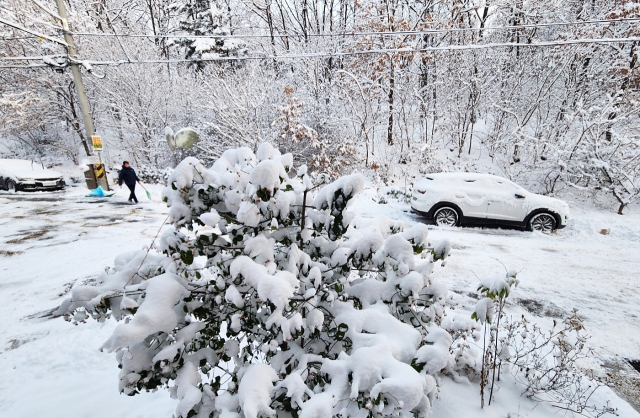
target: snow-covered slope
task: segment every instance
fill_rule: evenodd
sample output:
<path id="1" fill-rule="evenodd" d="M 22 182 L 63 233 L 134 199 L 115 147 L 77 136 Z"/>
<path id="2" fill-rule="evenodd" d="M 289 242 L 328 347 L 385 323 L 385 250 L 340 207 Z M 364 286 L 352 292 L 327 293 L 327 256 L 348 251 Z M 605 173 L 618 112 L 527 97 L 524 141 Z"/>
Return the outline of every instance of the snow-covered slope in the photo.
<path id="1" fill-rule="evenodd" d="M 0 329 L 0 417 L 22 418 L 39 416 L 54 417 L 171 417 L 177 403 L 164 392 L 127 397 L 117 392 L 118 372 L 113 354 L 102 353 L 97 350 L 113 332 L 115 322 L 102 324 L 91 322 L 77 327 L 60 319 L 50 319 L 46 314 L 62 301 L 71 284 L 91 280 L 120 253 L 150 244 L 167 214 L 167 209 L 159 200 L 159 189 L 153 191 L 156 201 L 134 206 L 124 204 L 127 194 L 122 192 L 110 199 L 95 201 L 84 198 L 85 188 L 72 188 L 62 193 L 0 194 Z M 449 262 L 435 271 L 433 276 L 446 278 L 458 304 L 458 313 L 467 314 L 473 309 L 478 278 L 503 272 L 502 262 L 509 268 L 519 270 L 520 285 L 512 294 L 506 312 L 516 315 L 524 314 L 544 326 L 576 307 L 583 316 L 596 356 L 588 367 L 597 367 L 616 358 L 638 356 L 640 341 L 638 274 L 640 263 L 636 250 L 640 241 L 640 216 L 620 215 L 572 208 L 572 218 L 567 228 L 552 235 L 503 230 L 433 228 L 429 237 L 435 241 L 445 238 L 451 241 L 453 249 Z M 493 405 L 480 411 L 478 387 L 445 380 L 432 414 L 434 418 L 485 417 L 549 417 L 558 410 L 520 397 L 521 389 L 508 379 L 503 379 Z M 408 206 L 394 201 L 385 205 L 376 204 L 376 190 L 369 189 L 358 197 L 352 208 L 364 216 L 386 215 L 410 224 L 419 220 L 408 212 Z M 607 388 L 597 393 L 599 402 L 610 399 L 623 418 L 636 418 L 640 415 Z M 604 228 L 610 229 L 608 236 L 598 233 Z"/>

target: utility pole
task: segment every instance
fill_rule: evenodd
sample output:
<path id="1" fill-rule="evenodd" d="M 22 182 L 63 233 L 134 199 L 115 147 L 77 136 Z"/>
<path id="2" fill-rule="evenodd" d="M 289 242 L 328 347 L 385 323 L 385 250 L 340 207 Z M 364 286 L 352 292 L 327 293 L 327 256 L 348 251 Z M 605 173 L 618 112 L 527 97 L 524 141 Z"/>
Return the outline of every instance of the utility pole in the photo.
<path id="1" fill-rule="evenodd" d="M 59 17 L 62 23 L 64 38 L 66 42 L 70 65 L 76 88 L 79 104 L 83 119 L 86 135 L 83 144 L 88 157 L 92 155 L 87 142 L 94 134 L 94 129 L 84 85 L 81 74 L 80 67 L 77 62 L 77 53 L 74 41 L 71 34 L 64 0 L 56 0 Z M 89 164 L 92 178 L 96 185 L 98 184 L 95 172 L 94 164 Z M 107 190 L 109 190 L 108 177 L 107 177 Z M 105 177 L 106 175 L 106 167 L 105 169 Z"/>
<path id="2" fill-rule="evenodd" d="M 91 155 L 87 142 L 94 134 L 94 129 L 91 117 L 87 98 L 79 66 L 76 61 L 77 55 L 76 49 L 72 35 L 70 33 L 70 28 L 68 22 L 66 8 L 63 0 L 56 0 L 59 16 L 62 22 L 65 41 L 68 44 L 67 49 L 70 60 L 70 64 L 77 92 L 80 108 L 83 118 L 86 134 L 86 138 L 83 142 L 87 156 Z"/>

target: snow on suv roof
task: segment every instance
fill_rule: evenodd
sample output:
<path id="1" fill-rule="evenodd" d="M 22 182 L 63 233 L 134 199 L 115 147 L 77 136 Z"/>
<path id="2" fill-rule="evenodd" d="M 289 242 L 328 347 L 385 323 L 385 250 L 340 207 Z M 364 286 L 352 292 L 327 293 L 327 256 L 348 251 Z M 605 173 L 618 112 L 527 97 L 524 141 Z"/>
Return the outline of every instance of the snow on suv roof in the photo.
<path id="1" fill-rule="evenodd" d="M 526 190 L 523 187 L 509 180 L 499 176 L 483 173 L 452 172 L 444 173 L 438 173 L 428 174 L 416 183 L 414 186 L 433 189 L 436 188 L 443 191 L 448 191 L 459 188 L 465 184 L 492 188 L 496 187 L 522 190 Z"/>

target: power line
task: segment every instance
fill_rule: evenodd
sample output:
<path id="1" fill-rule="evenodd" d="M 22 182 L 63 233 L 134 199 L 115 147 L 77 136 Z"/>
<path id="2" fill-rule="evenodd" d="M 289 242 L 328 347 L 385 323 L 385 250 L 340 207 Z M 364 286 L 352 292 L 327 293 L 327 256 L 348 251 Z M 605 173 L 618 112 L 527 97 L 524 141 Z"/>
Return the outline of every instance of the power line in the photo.
<path id="1" fill-rule="evenodd" d="M 632 38 L 608 38 L 555 41 L 524 44 L 520 43 L 497 43 L 462 45 L 450 45 L 438 47 L 412 48 L 404 48 L 382 49 L 355 51 L 341 52 L 327 52 L 292 54 L 276 55 L 248 56 L 235 56 L 212 57 L 198 59 L 138 60 L 101 61 L 83 60 L 81 63 L 92 65 L 149 64 L 193 63 L 214 61 L 269 60 L 276 60 L 306 58 L 322 58 L 365 55 L 399 53 L 419 53 L 443 51 L 520 47 L 530 48 L 584 44 L 625 43 L 640 41 L 640 37 L 634 37 Z"/>
<path id="2" fill-rule="evenodd" d="M 31 64 L 29 65 L 0 65 L 0 69 L 26 69 L 39 68 L 43 68 L 50 67 L 49 65 L 45 64 Z"/>
<path id="3" fill-rule="evenodd" d="M 471 31 L 475 32 L 482 31 L 495 31 L 564 26 L 575 26 L 597 24 L 640 22 L 640 18 L 603 19 L 586 21 L 556 22 L 495 27 L 473 28 L 457 28 L 431 29 L 416 31 L 383 31 L 307 34 L 308 37 L 350 37 L 373 36 L 400 36 L 442 34 Z M 293 34 L 271 34 L 223 35 L 175 35 L 121 34 L 117 34 L 86 32 L 69 32 L 72 36 L 107 37 L 147 38 L 182 39 L 231 39 L 235 38 L 244 39 L 277 37 L 278 38 L 294 38 L 303 35 L 299 33 Z M 53 35 L 41 34 L 25 28 L 16 23 L 0 19 L 1 23 L 36 36 L 5 38 L 0 40 L 43 39 L 62 44 L 66 46 L 65 42 L 55 39 Z"/>
<path id="4" fill-rule="evenodd" d="M 26 36 L 22 37 L 16 37 L 6 38 L 4 37 L 0 38 L 0 41 L 6 41 L 19 40 L 34 39 L 38 39 L 38 37 L 36 36 Z"/>
<path id="5" fill-rule="evenodd" d="M 68 46 L 66 42 L 60 40 L 44 34 L 39 33 L 35 31 L 24 27 L 17 23 L 6 20 L 7 19 L 0 18 L 0 23 L 2 23 L 13 28 L 36 36 L 36 37 L 48 40 L 52 42 L 60 44 L 64 46 Z"/>
<path id="6" fill-rule="evenodd" d="M 83 65 L 87 68 L 94 66 L 118 66 L 126 64 L 174 64 L 231 61 L 266 60 L 283 60 L 303 58 L 322 58 L 384 54 L 424 53 L 428 52 L 453 51 L 482 50 L 496 48 L 530 48 L 564 46 L 570 45 L 620 43 L 640 42 L 640 37 L 630 37 L 628 38 L 608 38 L 582 39 L 527 43 L 498 43 L 455 45 L 449 45 L 436 47 L 379 49 L 356 51 L 306 53 L 275 55 L 233 56 L 223 56 L 194 59 L 169 59 L 147 60 L 124 60 L 108 61 L 86 60 L 70 60 L 70 63 Z M 28 68 L 51 67 L 50 63 L 34 64 L 22 66 L 0 66 L 0 68 Z M 49 56 L 45 57 L 5 57 L 9 60 L 34 60 L 51 58 L 56 56 Z"/>
<path id="7" fill-rule="evenodd" d="M 415 35 L 446 34 L 456 32 L 477 31 L 493 31 L 525 29 L 564 26 L 576 26 L 598 24 L 639 22 L 640 18 L 622 18 L 620 19 L 605 19 L 585 21 L 561 22 L 556 22 L 495 27 L 473 28 L 457 28 L 431 29 L 415 31 L 386 31 L 327 33 L 313 34 L 307 34 L 306 37 L 334 37 L 377 36 L 400 36 Z M 227 39 L 278 38 L 292 38 L 304 35 L 300 33 L 292 34 L 248 34 L 244 35 L 240 34 L 227 35 L 223 34 L 217 35 L 184 35 L 162 34 L 155 35 L 143 34 L 117 34 L 86 32 L 72 32 L 73 36 L 147 38 L 180 39 Z"/>
<path id="8" fill-rule="evenodd" d="M 6 60 L 42 60 L 58 58 L 66 58 L 67 54 L 57 54 L 53 55 L 34 56 L 24 57 L 0 57 L 1 59 Z"/>

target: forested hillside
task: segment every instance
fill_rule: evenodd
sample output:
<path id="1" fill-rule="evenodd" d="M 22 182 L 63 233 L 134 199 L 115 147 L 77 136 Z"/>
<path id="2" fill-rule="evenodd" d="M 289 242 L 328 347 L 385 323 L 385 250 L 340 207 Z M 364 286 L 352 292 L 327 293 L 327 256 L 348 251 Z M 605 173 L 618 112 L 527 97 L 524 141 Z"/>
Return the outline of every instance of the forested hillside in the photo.
<path id="1" fill-rule="evenodd" d="M 70 59 L 80 61 L 96 129 L 106 141 L 106 157 L 112 162 L 124 155 L 139 165 L 161 168 L 175 165 L 182 155 L 172 152 L 165 143 L 165 130 L 191 126 L 203 137 L 193 154 L 210 162 L 230 147 L 247 146 L 253 149 L 267 140 L 316 171 L 335 175 L 360 169 L 381 183 L 406 185 L 420 172 L 443 170 L 487 170 L 522 182 L 538 193 L 555 194 L 571 191 L 620 211 L 640 193 L 640 2 L 615 0 L 527 2 L 520 0 L 429 1 L 399 0 L 67 0 L 66 5 L 79 56 L 68 58 L 66 48 L 53 40 L 63 40 L 56 5 L 52 0 L 4 0 L 0 2 L 0 128 L 5 155 L 61 157 L 78 163 L 86 153 L 83 126 L 69 66 Z"/>

